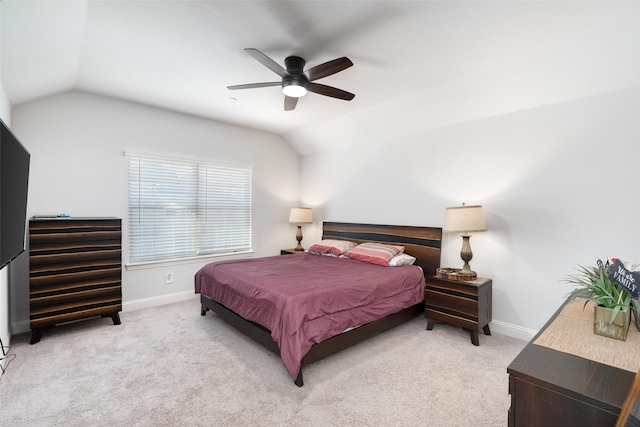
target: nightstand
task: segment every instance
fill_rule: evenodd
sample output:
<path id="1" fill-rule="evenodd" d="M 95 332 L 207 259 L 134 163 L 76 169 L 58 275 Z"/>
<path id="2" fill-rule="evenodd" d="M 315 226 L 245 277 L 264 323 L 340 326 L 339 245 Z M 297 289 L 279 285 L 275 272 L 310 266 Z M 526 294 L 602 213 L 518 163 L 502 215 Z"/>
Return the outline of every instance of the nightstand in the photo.
<path id="1" fill-rule="evenodd" d="M 301 254 L 306 252 L 304 251 L 297 251 L 293 248 L 290 249 L 281 249 L 281 251 L 280 255 Z"/>
<path id="2" fill-rule="evenodd" d="M 489 323 L 492 319 L 492 280 L 487 278 L 480 278 L 470 281 L 463 281 L 451 280 L 435 276 L 427 276 L 425 280 L 425 315 L 428 319 L 427 330 L 432 330 L 434 325 L 439 322 L 446 323 L 461 327 L 469 331 L 472 344 L 478 346 L 478 333 L 481 329 L 485 335 L 490 335 Z"/>

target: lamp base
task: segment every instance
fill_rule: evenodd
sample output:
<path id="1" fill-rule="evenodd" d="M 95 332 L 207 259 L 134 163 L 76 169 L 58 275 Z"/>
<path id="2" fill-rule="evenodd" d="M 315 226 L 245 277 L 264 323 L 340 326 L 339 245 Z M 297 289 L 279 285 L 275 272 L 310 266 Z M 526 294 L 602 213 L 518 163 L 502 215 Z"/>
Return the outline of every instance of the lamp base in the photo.
<path id="1" fill-rule="evenodd" d="M 470 235 L 464 234 L 462 236 L 463 240 L 463 244 L 461 250 L 460 255 L 464 263 L 462 270 L 460 272 L 461 274 L 468 275 L 475 274 L 475 272 L 470 269 L 469 261 L 472 259 L 473 255 L 470 244 Z"/>
<path id="2" fill-rule="evenodd" d="M 459 273 L 462 274 L 476 274 L 476 272 L 470 269 L 470 266 L 466 261 L 463 267 L 460 271 Z"/>
<path id="3" fill-rule="evenodd" d="M 301 229 L 301 225 L 298 225 L 297 228 L 296 239 L 298 243 L 295 249 L 293 250 L 298 251 L 304 251 L 304 249 L 301 244 L 303 237 Z"/>

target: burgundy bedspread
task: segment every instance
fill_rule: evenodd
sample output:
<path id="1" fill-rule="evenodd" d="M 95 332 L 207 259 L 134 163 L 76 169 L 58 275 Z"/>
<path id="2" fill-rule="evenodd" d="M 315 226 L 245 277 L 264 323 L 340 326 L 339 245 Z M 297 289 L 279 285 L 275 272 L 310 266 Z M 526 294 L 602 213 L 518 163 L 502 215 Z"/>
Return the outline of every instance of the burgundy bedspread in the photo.
<path id="1" fill-rule="evenodd" d="M 195 274 L 195 292 L 208 296 L 240 315 L 269 329 L 274 340 L 280 347 L 281 357 L 286 368 L 295 380 L 300 369 L 302 359 L 314 343 L 321 342 L 344 331 L 345 329 L 374 321 L 423 301 L 423 271 L 417 266 L 384 267 L 348 259 L 305 254 L 301 254 L 219 262 L 206 265 Z"/>

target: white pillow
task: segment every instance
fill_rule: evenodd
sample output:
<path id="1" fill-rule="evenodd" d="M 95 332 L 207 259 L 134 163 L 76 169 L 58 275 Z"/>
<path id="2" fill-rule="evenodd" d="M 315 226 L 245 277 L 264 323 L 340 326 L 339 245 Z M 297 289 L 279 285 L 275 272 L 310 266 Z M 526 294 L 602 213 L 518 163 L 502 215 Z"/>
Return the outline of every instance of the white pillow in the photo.
<path id="1" fill-rule="evenodd" d="M 413 265 L 416 260 L 416 258 L 410 255 L 403 253 L 395 256 L 389 261 L 388 265 L 391 266 L 409 265 Z"/>

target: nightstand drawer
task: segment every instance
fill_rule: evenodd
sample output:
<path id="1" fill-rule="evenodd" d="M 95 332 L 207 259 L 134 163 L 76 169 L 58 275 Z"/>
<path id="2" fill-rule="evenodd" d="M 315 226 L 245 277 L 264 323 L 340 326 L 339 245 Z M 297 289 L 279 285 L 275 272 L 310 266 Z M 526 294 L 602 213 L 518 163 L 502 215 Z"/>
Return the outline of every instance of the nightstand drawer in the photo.
<path id="1" fill-rule="evenodd" d="M 447 323 L 467 329 L 471 335 L 471 340 L 474 345 L 478 345 L 477 331 L 483 330 L 486 335 L 490 335 L 489 324 L 491 320 L 492 312 L 491 296 L 492 292 L 492 281 L 483 277 L 472 281 L 458 281 L 432 276 L 426 278 L 424 295 L 425 303 L 425 315 L 429 320 L 427 328 L 430 331 L 437 322 Z"/>
<path id="2" fill-rule="evenodd" d="M 440 281 L 436 281 L 432 279 L 427 279 L 425 285 L 426 289 L 430 289 L 441 292 L 453 295 L 458 295 L 464 297 L 473 298 L 477 300 L 478 292 L 478 285 L 472 285 L 470 281 L 469 283 L 457 281 L 452 281 L 445 283 Z"/>
<path id="3" fill-rule="evenodd" d="M 440 308 L 452 311 L 463 313 L 468 317 L 474 317 L 477 322 L 478 314 L 478 301 L 477 294 L 475 297 L 463 296 L 456 294 L 452 294 L 427 288 L 425 291 L 425 304 L 427 308 Z"/>
<path id="4" fill-rule="evenodd" d="M 426 317 L 442 322 L 461 327 L 469 330 L 478 331 L 478 318 L 473 316 L 467 317 L 462 312 L 450 310 L 440 307 L 430 307 L 427 305 L 425 313 Z"/>

